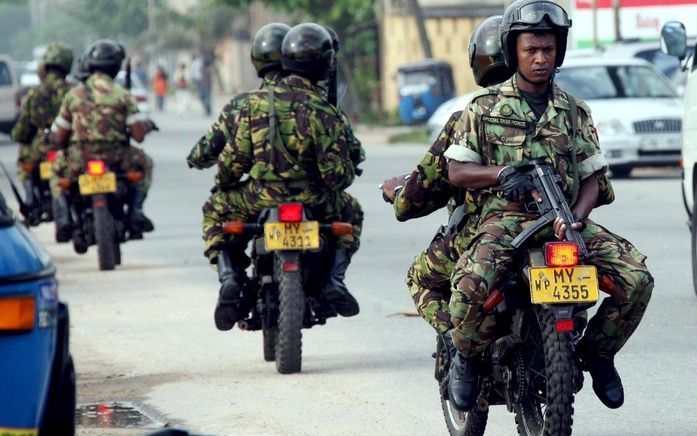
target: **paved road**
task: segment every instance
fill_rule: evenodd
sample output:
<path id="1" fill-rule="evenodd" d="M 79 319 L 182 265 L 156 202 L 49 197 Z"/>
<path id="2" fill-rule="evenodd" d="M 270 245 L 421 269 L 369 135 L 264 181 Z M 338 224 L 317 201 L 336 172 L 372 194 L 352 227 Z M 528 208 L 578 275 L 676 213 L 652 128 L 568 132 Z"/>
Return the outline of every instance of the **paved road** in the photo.
<path id="1" fill-rule="evenodd" d="M 426 246 L 445 213 L 406 223 L 397 223 L 375 188 L 385 177 L 410 169 L 423 154 L 422 146 L 372 144 L 381 137 L 366 133 L 368 159 L 363 176 L 349 190 L 362 201 L 366 215 L 363 245 L 348 273 L 348 283 L 362 305 L 359 317 L 336 320 L 304 332 L 303 373 L 281 377 L 263 358 L 260 332 L 219 332 L 214 328 L 212 314 L 217 291 L 216 277 L 201 254 L 200 210 L 214 173 L 187 170 L 183 157 L 211 120 L 170 116 L 155 117 L 162 130 L 149 138 L 145 146 L 156 162 L 156 179 L 145 209 L 155 220 L 157 230 L 142 241 L 130 242 L 123 247 L 123 265 L 113 272 L 98 272 L 95 249 L 80 257 L 69 246 L 52 243 L 52 227 L 43 224 L 35 232 L 51 253 L 58 268 L 61 295 L 71 306 L 72 346 L 78 372 L 79 402 L 132 400 L 157 419 L 201 433 L 221 435 L 442 435 L 446 434 L 432 376 L 434 333 L 421 319 L 402 315 L 414 309 L 402 280 L 413 256 Z M 601 405 L 588 385 L 577 397 L 574 435 L 685 435 L 697 433 L 697 365 L 697 300 L 691 286 L 689 236 L 681 201 L 677 171 L 643 171 L 636 179 L 615 181 L 618 201 L 593 213 L 596 220 L 631 240 L 649 256 L 648 263 L 656 278 L 655 294 L 642 326 L 616 360 L 625 383 L 627 399 L 622 409 L 612 412 Z M 500 407 L 492 409 L 487 435 L 509 435 L 515 432 L 513 417 Z M 145 434 L 145 430 L 103 430 L 80 428 L 80 435 Z M 12 166 L 17 147 L 0 139 L 0 160 Z M 0 188 L 7 198 L 12 194 L 3 179 Z"/>

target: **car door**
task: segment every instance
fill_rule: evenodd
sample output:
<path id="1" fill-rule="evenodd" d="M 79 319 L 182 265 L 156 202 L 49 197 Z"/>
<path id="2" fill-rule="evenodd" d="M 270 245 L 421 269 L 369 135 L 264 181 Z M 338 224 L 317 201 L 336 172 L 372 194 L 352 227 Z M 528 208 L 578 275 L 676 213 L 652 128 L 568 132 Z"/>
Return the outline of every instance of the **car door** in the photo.
<path id="1" fill-rule="evenodd" d="M 17 100 L 17 81 L 11 64 L 8 60 L 0 58 L 0 121 L 5 122 L 14 120 L 18 113 Z"/>

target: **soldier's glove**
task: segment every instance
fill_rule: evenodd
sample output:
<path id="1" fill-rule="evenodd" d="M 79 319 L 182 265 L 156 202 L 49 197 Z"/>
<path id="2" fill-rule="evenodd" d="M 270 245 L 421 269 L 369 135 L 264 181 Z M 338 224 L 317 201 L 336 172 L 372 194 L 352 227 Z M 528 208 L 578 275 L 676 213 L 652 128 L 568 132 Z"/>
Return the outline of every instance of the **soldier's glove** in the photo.
<path id="1" fill-rule="evenodd" d="M 507 166 L 498 173 L 497 179 L 502 188 L 506 198 L 510 201 L 517 201 L 521 198 L 524 197 L 527 192 L 534 189 L 534 186 L 527 175 L 520 172 L 514 167 Z"/>

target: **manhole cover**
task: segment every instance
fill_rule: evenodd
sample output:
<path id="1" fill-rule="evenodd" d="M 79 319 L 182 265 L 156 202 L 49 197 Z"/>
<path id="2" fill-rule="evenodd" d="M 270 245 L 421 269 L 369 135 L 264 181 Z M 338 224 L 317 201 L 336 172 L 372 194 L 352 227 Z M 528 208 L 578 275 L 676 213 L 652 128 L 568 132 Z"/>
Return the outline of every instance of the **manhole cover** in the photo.
<path id="1" fill-rule="evenodd" d="M 136 406 L 128 402 L 101 402 L 103 403 L 79 404 L 76 411 L 76 423 L 78 427 L 95 428 L 163 428 L 165 424 L 154 419 L 146 414 Z"/>

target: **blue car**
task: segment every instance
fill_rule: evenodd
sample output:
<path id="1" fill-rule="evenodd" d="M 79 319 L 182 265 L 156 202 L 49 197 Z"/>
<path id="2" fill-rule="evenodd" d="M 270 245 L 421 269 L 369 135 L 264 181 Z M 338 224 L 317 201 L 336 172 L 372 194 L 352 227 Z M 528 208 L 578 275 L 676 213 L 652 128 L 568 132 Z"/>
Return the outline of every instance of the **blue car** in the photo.
<path id="1" fill-rule="evenodd" d="M 58 300 L 55 269 L 48 255 L 24 226 L 16 220 L 0 195 L 0 436 L 71 435 L 75 434 L 75 404 L 76 400 L 75 373 L 72 358 L 69 352 L 69 322 L 67 306 Z"/>

